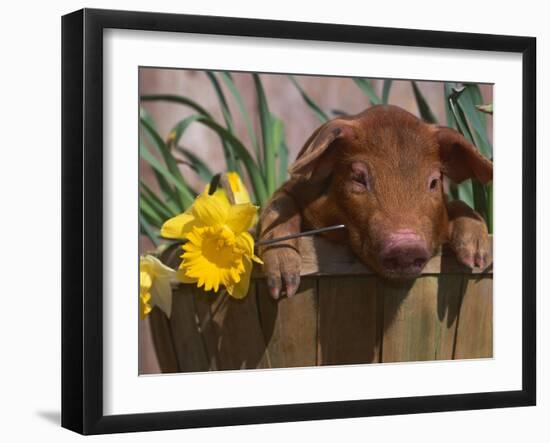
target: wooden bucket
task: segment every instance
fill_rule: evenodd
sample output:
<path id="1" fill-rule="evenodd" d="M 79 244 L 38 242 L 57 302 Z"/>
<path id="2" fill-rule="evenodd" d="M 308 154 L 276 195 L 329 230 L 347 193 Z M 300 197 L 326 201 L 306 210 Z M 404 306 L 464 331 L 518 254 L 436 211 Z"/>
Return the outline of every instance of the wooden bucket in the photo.
<path id="1" fill-rule="evenodd" d="M 264 279 L 258 271 L 254 276 L 249 294 L 243 301 L 208 293 L 189 285 L 180 285 L 174 294 L 172 314 L 170 320 L 156 307 L 149 317 L 154 346 L 163 373 L 262 368 L 279 368 L 308 366 L 480 358 L 491 358 L 493 351 L 493 313 L 492 266 L 479 273 L 473 273 L 456 261 L 452 252 L 445 248 L 427 264 L 421 276 L 406 284 L 387 283 L 358 262 L 348 249 L 328 242 L 320 238 L 303 238 L 300 247 L 303 258 L 303 274 L 300 287 L 296 296 L 275 301 L 269 296 Z"/>

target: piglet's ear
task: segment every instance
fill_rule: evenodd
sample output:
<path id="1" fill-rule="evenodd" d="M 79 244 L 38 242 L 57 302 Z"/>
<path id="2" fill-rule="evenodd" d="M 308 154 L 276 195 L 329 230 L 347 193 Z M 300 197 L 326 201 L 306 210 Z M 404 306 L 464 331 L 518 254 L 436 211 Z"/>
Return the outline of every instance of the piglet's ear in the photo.
<path id="1" fill-rule="evenodd" d="M 355 138 L 355 133 L 354 126 L 355 120 L 352 118 L 339 118 L 331 121 L 324 124 L 315 131 L 309 138 L 297 156 L 295 163 L 289 168 L 289 172 L 292 178 L 296 179 L 314 181 L 320 181 L 327 177 L 332 170 L 330 158 L 332 153 L 339 143 L 350 141 Z"/>
<path id="2" fill-rule="evenodd" d="M 459 183 L 469 178 L 474 178 L 484 184 L 490 182 L 493 177 L 493 163 L 481 154 L 478 149 L 456 130 L 445 127 L 434 127 L 440 150 L 440 157 L 442 162 L 443 172 L 446 175 L 454 182 Z"/>

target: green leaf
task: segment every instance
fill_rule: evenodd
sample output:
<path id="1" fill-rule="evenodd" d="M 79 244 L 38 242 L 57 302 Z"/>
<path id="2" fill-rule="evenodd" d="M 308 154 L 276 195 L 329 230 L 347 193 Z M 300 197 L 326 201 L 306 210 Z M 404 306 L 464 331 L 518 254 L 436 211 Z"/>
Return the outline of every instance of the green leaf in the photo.
<path id="1" fill-rule="evenodd" d="M 474 83 L 467 83 L 465 92 L 467 96 L 471 98 L 472 105 L 478 104 L 482 104 L 483 100 L 481 90 L 478 84 Z M 487 115 L 481 114 L 477 117 L 481 119 L 484 130 L 486 131 L 487 127 L 486 128 L 487 122 Z"/>
<path id="2" fill-rule="evenodd" d="M 145 218 L 141 212 L 139 215 L 139 219 L 140 231 L 145 235 L 148 237 L 155 247 L 155 248 L 159 246 L 160 242 L 160 238 L 156 233 L 156 232 Z"/>
<path id="3" fill-rule="evenodd" d="M 181 209 L 185 209 L 191 205 L 194 200 L 194 196 L 191 190 L 182 182 L 171 173 L 157 158 L 152 155 L 144 144 L 140 144 L 140 156 L 156 171 L 160 174 L 179 191 L 185 206 Z"/>
<path id="4" fill-rule="evenodd" d="M 155 124 L 154 120 L 152 116 L 147 109 L 140 107 L 140 118 L 146 121 L 150 126 L 154 128 L 156 127 Z"/>
<path id="5" fill-rule="evenodd" d="M 283 121 L 277 118 L 272 117 L 272 146 L 276 154 L 276 158 L 280 160 L 281 151 L 284 138 L 284 126 Z M 267 190 L 269 197 L 273 194 L 279 185 L 276 173 L 276 167 L 274 163 L 273 168 L 273 174 L 267 176 L 273 180 L 267 183 Z"/>
<path id="6" fill-rule="evenodd" d="M 206 71 L 206 74 L 210 80 L 213 86 L 219 101 L 226 125 L 226 128 L 231 132 L 235 134 L 236 132 L 234 125 L 233 120 L 229 106 L 226 100 L 222 89 L 214 73 L 210 71 Z M 234 170 L 240 173 L 240 172 L 235 154 L 233 149 L 226 145 L 226 141 L 224 139 L 224 149 L 228 156 L 227 160 L 227 165 L 229 170 Z"/>
<path id="7" fill-rule="evenodd" d="M 164 220 L 159 216 L 151 205 L 147 197 L 140 191 L 139 211 L 145 216 L 149 222 L 157 228 L 160 228 Z"/>
<path id="8" fill-rule="evenodd" d="M 472 134 L 473 142 L 486 157 L 491 158 L 492 156 L 492 147 L 488 140 L 486 116 L 477 110 L 476 105 L 482 103 L 481 93 L 478 85 L 468 84 L 459 96 L 457 100 L 457 104 L 467 120 L 471 125 L 473 129 Z"/>
<path id="9" fill-rule="evenodd" d="M 203 160 L 202 160 L 190 150 L 184 147 L 180 146 L 176 146 L 175 149 L 185 157 L 189 162 L 191 168 L 195 171 L 202 181 L 208 184 L 214 175 L 210 169 Z"/>
<path id="10" fill-rule="evenodd" d="M 464 90 L 463 88 L 453 87 L 452 92 L 448 98 L 448 103 L 450 110 L 455 122 L 457 130 L 466 138 L 472 143 L 474 143 L 473 137 L 469 127 L 468 126 L 467 120 L 463 112 L 458 105 L 458 98 Z"/>
<path id="11" fill-rule="evenodd" d="M 488 219 L 488 205 L 486 191 L 485 187 L 480 183 L 476 181 L 472 181 L 473 194 L 474 200 L 474 208 L 483 218 L 486 222 Z"/>
<path id="12" fill-rule="evenodd" d="M 143 194 L 148 201 L 150 205 L 155 211 L 159 216 L 164 221 L 178 214 L 179 210 L 175 212 L 167 205 L 148 187 L 144 181 L 140 180 L 140 185 L 143 190 Z"/>
<path id="13" fill-rule="evenodd" d="M 437 120 L 430 108 L 430 107 L 426 100 L 415 81 L 411 81 L 411 83 L 416 101 L 420 116 L 425 122 L 437 124 Z"/>
<path id="14" fill-rule="evenodd" d="M 303 99 L 313 112 L 319 121 L 322 123 L 328 122 L 329 118 L 325 112 L 321 108 L 304 90 L 295 78 L 291 75 L 287 76 L 298 90 L 300 94 Z"/>
<path id="15" fill-rule="evenodd" d="M 176 213 L 181 207 L 181 206 L 177 193 L 160 174 L 153 170 L 153 174 L 154 174 L 164 200 L 165 200 L 167 205 Z M 156 130 L 156 126 L 152 115 L 144 108 L 140 108 L 140 117 L 149 124 L 148 125 Z M 155 145 L 155 141 L 149 132 L 144 131 L 146 137 L 149 143 L 154 146 Z M 141 131 L 140 132 L 140 143 L 143 143 Z"/>
<path id="16" fill-rule="evenodd" d="M 230 74 L 226 72 L 221 72 L 220 75 L 227 87 L 234 97 L 241 114 L 245 122 L 251 142 L 255 149 L 257 155 L 259 155 L 259 150 L 260 148 L 258 144 L 252 121 L 244 103 L 243 99 Z"/>
<path id="17" fill-rule="evenodd" d="M 213 86 L 219 101 L 220 105 L 226 124 L 227 129 L 234 133 L 235 131 L 233 120 L 230 110 L 229 106 L 226 100 L 222 89 L 214 73 L 210 71 L 205 71 L 207 75 Z"/>
<path id="18" fill-rule="evenodd" d="M 169 144 L 176 145 L 178 144 L 180 140 L 184 133 L 191 124 L 201 118 L 201 115 L 192 115 L 185 118 L 176 123 L 170 132 L 168 139 Z"/>
<path id="19" fill-rule="evenodd" d="M 204 108 L 194 101 L 186 97 L 176 95 L 168 94 L 156 94 L 152 95 L 142 95 L 140 98 L 141 101 L 165 101 L 184 105 L 190 107 L 194 109 L 200 114 L 205 116 L 212 117 Z"/>
<path id="20" fill-rule="evenodd" d="M 200 115 L 213 119 L 212 115 L 205 110 L 204 108 L 194 101 L 186 97 L 176 95 L 164 94 L 157 94 L 155 95 L 144 95 L 140 97 L 141 100 L 146 101 L 166 101 L 180 104 L 191 107 L 191 108 L 196 110 Z M 227 146 L 226 141 L 221 137 L 220 140 L 224 149 L 224 154 L 227 167 L 232 170 L 236 168 L 236 163 L 233 159 L 233 151 Z"/>
<path id="21" fill-rule="evenodd" d="M 186 189 L 179 194 L 178 195 L 183 209 L 189 206 L 194 200 L 193 194 L 182 175 L 178 165 L 169 148 L 158 134 L 155 129 L 150 126 L 145 120 L 141 120 L 142 125 L 151 136 L 154 141 L 158 151 L 161 155 L 172 177 L 181 185 L 178 189 Z"/>
<path id="22" fill-rule="evenodd" d="M 480 119 L 474 124 L 475 117 L 469 120 L 465 114 L 478 114 L 475 105 L 476 97 L 479 91 L 476 84 L 473 92 L 468 92 L 465 99 L 461 101 L 461 98 L 468 87 L 459 88 L 446 85 L 446 93 L 449 110 L 458 131 L 473 144 L 477 143 L 483 145 L 483 141 L 479 141 L 479 135 L 476 131 L 472 132 L 469 123 L 477 127 L 480 132 L 486 136 L 483 120 Z M 469 180 L 459 185 L 459 198 L 467 203 L 481 215 L 487 223 L 489 229 L 492 233 L 492 187 L 485 186 L 476 181 Z"/>
<path id="23" fill-rule="evenodd" d="M 267 195 L 265 185 L 260 171 L 249 152 L 239 139 L 232 133 L 211 118 L 200 115 L 195 115 L 184 119 L 190 123 L 197 122 L 211 129 L 221 138 L 225 140 L 235 149 L 236 156 L 244 164 L 248 174 L 254 187 L 253 192 L 258 202 L 262 203 L 266 201 Z M 151 159 L 151 154 L 146 151 L 142 153 L 147 157 L 146 160 L 153 162 L 152 166 L 157 170 L 172 183 L 176 181 L 169 172 L 164 169 L 154 157 Z M 178 141 L 177 133 L 174 142 Z M 189 126 L 186 124 L 182 123 L 182 126 Z"/>
<path id="24" fill-rule="evenodd" d="M 153 173 L 158 184 L 163 197 L 166 204 L 170 207 L 172 211 L 177 212 L 184 209 L 181 205 L 178 195 L 176 191 L 162 175 L 153 169 Z M 142 145 L 145 146 L 145 144 L 140 133 L 139 141 L 140 151 Z"/>
<path id="25" fill-rule="evenodd" d="M 472 181 L 469 179 L 457 185 L 458 193 L 458 199 L 468 204 L 473 209 L 475 205 L 474 202 L 474 198 L 472 185 Z"/>
<path id="26" fill-rule="evenodd" d="M 278 185 L 280 186 L 286 181 L 288 172 L 288 161 L 289 151 L 286 142 L 283 137 L 283 139 L 279 153 L 279 181 Z"/>
<path id="27" fill-rule="evenodd" d="M 371 105 L 377 105 L 382 103 L 382 101 L 376 92 L 370 80 L 363 78 L 353 78 L 353 80 L 356 84 L 363 92 L 369 99 Z"/>
<path id="28" fill-rule="evenodd" d="M 197 121 L 213 130 L 222 137 L 227 139 L 233 145 L 238 156 L 243 163 L 251 180 L 253 187 L 253 191 L 258 203 L 263 204 L 267 200 L 268 196 L 261 172 L 248 151 L 239 139 L 233 134 L 213 120 L 209 118 L 201 116 Z"/>
<path id="29" fill-rule="evenodd" d="M 192 123 L 206 117 L 199 115 L 192 115 L 178 122 L 174 127 L 170 133 L 169 139 L 170 147 L 176 149 L 178 144 L 180 141 L 183 134 Z M 227 142 L 224 138 L 220 136 L 222 142 L 222 146 L 227 168 L 229 170 L 236 170 L 236 161 L 235 163 L 236 156 L 233 148 L 231 144 Z"/>
<path id="30" fill-rule="evenodd" d="M 264 173 L 266 184 L 266 189 L 269 196 L 275 189 L 275 160 L 277 153 L 277 147 L 273 145 L 273 120 L 268 105 L 263 86 L 260 78 L 258 74 L 254 73 L 253 76 L 256 92 L 259 116 L 262 133 L 263 151 Z"/>
<path id="31" fill-rule="evenodd" d="M 449 100 L 453 92 L 452 89 L 454 85 L 453 83 L 449 83 L 445 82 L 444 85 L 444 93 L 446 106 L 445 107 L 447 126 L 453 129 L 457 129 L 456 121 L 450 107 Z"/>
<path id="32" fill-rule="evenodd" d="M 385 79 L 383 84 L 382 99 L 382 103 L 384 104 L 388 104 L 389 100 L 389 95 L 393 80 L 389 79 Z"/>
<path id="33" fill-rule="evenodd" d="M 458 188 L 457 184 L 453 182 L 449 182 L 449 190 L 448 195 L 451 201 L 458 200 L 459 200 Z"/>

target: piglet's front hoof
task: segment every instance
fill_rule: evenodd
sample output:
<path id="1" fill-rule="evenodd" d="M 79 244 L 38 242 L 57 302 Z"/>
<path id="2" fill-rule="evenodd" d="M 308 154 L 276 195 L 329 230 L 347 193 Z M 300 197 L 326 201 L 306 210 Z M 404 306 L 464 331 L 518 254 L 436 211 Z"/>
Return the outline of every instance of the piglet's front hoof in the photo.
<path id="1" fill-rule="evenodd" d="M 280 245 L 281 246 L 273 246 L 262 252 L 261 256 L 264 263 L 264 271 L 269 292 L 275 300 L 286 294 L 288 297 L 292 297 L 298 289 L 300 282 L 301 259 L 299 253 L 292 247 Z"/>
<path id="2" fill-rule="evenodd" d="M 451 239 L 451 248 L 455 251 L 458 261 L 472 269 L 478 268 L 482 270 L 490 265 L 489 256 L 490 245 L 488 233 L 485 223 L 477 220 L 469 220 L 460 226 L 456 226 Z"/>

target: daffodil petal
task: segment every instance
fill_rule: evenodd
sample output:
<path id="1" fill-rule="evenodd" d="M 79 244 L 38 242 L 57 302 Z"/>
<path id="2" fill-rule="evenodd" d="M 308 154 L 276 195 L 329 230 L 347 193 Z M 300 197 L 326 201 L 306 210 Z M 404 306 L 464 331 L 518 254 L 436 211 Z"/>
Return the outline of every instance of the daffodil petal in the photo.
<path id="1" fill-rule="evenodd" d="M 140 316 L 142 320 L 151 312 L 152 308 L 150 304 L 149 303 L 150 295 L 151 294 L 147 293 L 145 294 L 140 296 Z"/>
<path id="2" fill-rule="evenodd" d="M 227 292 L 231 297 L 233 294 L 234 289 L 234 285 L 232 284 L 227 284 L 225 285 L 224 285 Z"/>
<path id="3" fill-rule="evenodd" d="M 223 200 L 229 204 L 230 204 L 229 200 L 226 194 L 224 189 L 221 187 L 217 187 L 216 191 L 212 194 L 210 194 L 210 184 L 207 184 L 204 189 L 203 194 L 208 194 L 215 197 Z"/>
<path id="4" fill-rule="evenodd" d="M 172 304 L 172 291 L 170 281 L 166 279 L 155 279 L 154 284 L 151 289 L 151 305 L 158 306 L 169 318 L 171 314 Z"/>
<path id="5" fill-rule="evenodd" d="M 147 255 L 145 256 L 141 256 L 140 259 L 140 272 L 144 272 L 150 274 L 151 276 L 152 272 L 153 265 L 152 263 L 149 259 Z"/>
<path id="6" fill-rule="evenodd" d="M 241 204 L 237 204 L 230 207 L 227 220 L 227 224 L 236 235 L 249 230 L 256 222 L 258 208 L 250 203 L 245 203 Z"/>
<path id="7" fill-rule="evenodd" d="M 196 199 L 192 207 L 192 212 L 195 217 L 200 223 L 208 226 L 212 226 L 221 224 L 225 224 L 229 213 L 230 205 L 226 200 L 205 194 L 201 194 Z"/>
<path id="8" fill-rule="evenodd" d="M 252 257 L 254 254 L 254 241 L 251 235 L 247 232 L 242 232 L 236 239 L 238 246 L 245 252 L 243 253 L 249 257 Z"/>
<path id="9" fill-rule="evenodd" d="M 143 293 L 148 292 L 152 285 L 152 280 L 151 276 L 148 272 L 140 270 L 140 293 Z"/>
<path id="10" fill-rule="evenodd" d="M 230 294 L 233 298 L 241 299 L 245 297 L 248 293 L 250 282 L 251 272 L 252 268 L 252 264 L 250 260 L 245 257 L 243 261 L 245 270 L 243 274 L 241 274 L 239 282 L 234 285 L 233 289 Z"/>
<path id="11" fill-rule="evenodd" d="M 179 269 L 176 273 L 176 278 L 181 282 L 185 284 L 191 284 L 196 283 L 197 279 L 187 276 L 186 273 L 185 269 Z"/>
<path id="12" fill-rule="evenodd" d="M 225 271 L 220 274 L 220 282 L 227 290 L 231 295 L 232 292 L 234 283 L 232 280 L 228 271 Z"/>
<path id="13" fill-rule="evenodd" d="M 230 186 L 234 196 L 236 204 L 250 203 L 250 198 L 249 194 L 240 177 L 236 172 L 229 172 L 226 174 Z"/>
<path id="14" fill-rule="evenodd" d="M 200 287 L 204 286 L 205 282 L 204 274 L 203 276 L 202 274 L 198 277 L 197 286 L 197 287 L 201 288 Z"/>
<path id="15" fill-rule="evenodd" d="M 140 298 L 142 299 L 144 303 L 149 303 L 151 298 L 151 296 L 150 292 L 145 292 L 141 294 L 140 293 Z"/>
<path id="16" fill-rule="evenodd" d="M 218 199 L 224 204 L 230 205 L 230 202 L 225 191 L 222 187 L 218 187 L 214 193 L 211 196 Z"/>
<path id="17" fill-rule="evenodd" d="M 234 283 L 237 283 L 241 281 L 241 275 L 237 270 L 232 268 L 231 270 L 230 268 L 230 275 Z"/>
<path id="18" fill-rule="evenodd" d="M 155 277 L 172 279 L 175 275 L 175 271 L 171 268 L 167 266 L 163 263 L 157 258 L 153 256 L 148 256 L 149 260 L 151 260 L 153 267 L 153 272 Z"/>
<path id="19" fill-rule="evenodd" d="M 194 279 L 195 282 L 198 282 L 198 280 L 201 276 L 203 273 L 201 268 L 196 266 L 187 266 L 182 269 L 183 271 L 184 269 L 185 275 L 189 278 Z"/>
<path id="20" fill-rule="evenodd" d="M 219 273 L 215 273 L 212 278 L 213 280 L 213 288 L 214 292 L 218 292 L 219 291 L 220 277 Z"/>
<path id="21" fill-rule="evenodd" d="M 175 239 L 179 239 L 184 238 L 185 234 L 191 231 L 193 227 L 196 223 L 195 217 L 189 212 L 184 212 L 184 213 L 169 219 L 162 225 L 160 233 L 162 237 Z"/>
<path id="22" fill-rule="evenodd" d="M 214 279 L 210 278 L 205 281 L 204 290 L 207 291 L 211 291 L 213 288 L 213 280 Z"/>

